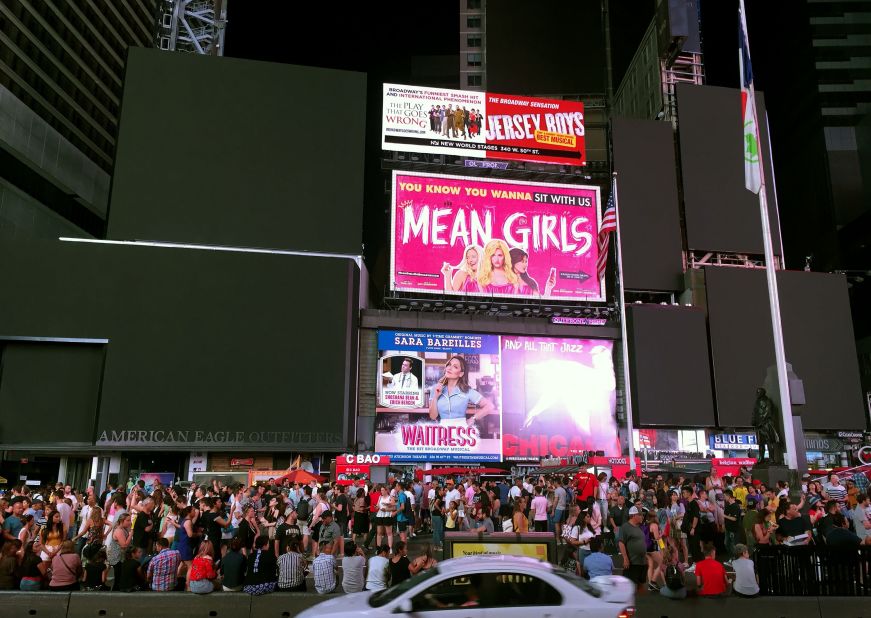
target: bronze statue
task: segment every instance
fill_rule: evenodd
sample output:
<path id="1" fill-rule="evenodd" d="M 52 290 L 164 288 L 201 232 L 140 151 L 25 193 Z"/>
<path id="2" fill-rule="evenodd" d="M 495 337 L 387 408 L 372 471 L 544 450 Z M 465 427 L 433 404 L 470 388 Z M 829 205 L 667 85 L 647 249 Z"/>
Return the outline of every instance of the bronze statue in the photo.
<path id="1" fill-rule="evenodd" d="M 770 464 L 780 465 L 784 464 L 784 450 L 774 402 L 766 394 L 765 388 L 758 388 L 756 401 L 754 407 L 752 422 L 756 430 L 759 453 L 759 463 L 766 462 Z M 769 450 L 766 458 L 766 445 Z"/>

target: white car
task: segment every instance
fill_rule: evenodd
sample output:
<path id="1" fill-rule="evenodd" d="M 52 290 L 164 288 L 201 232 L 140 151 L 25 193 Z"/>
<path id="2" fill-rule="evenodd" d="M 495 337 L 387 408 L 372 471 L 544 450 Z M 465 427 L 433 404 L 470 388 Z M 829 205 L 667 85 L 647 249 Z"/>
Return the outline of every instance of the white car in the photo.
<path id="1" fill-rule="evenodd" d="M 549 564 L 532 558 L 502 555 L 464 557 L 446 560 L 431 570 L 413 577 L 398 585 L 383 591 L 349 594 L 320 603 L 299 614 L 300 618 L 332 618 L 356 616 L 365 617 L 411 615 L 417 618 L 527 618 L 534 616 L 549 618 L 567 617 L 600 618 L 628 618 L 634 615 L 634 584 L 622 576 L 601 576 L 588 581 Z"/>

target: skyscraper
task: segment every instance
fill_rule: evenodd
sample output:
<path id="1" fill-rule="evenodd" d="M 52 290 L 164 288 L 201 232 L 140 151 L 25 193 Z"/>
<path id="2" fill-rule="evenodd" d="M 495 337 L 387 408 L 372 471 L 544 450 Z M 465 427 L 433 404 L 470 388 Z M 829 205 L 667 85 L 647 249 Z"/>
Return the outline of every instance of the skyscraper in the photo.
<path id="1" fill-rule="evenodd" d="M 4 158 L 0 180 L 0 230 L 11 235 L 54 236 L 63 231 L 100 235 L 103 231 L 108 198 L 109 174 L 112 168 L 127 47 L 153 45 L 157 0 L 131 0 L 127 2 L 68 0 L 8 0 L 0 4 L 0 149 Z"/>

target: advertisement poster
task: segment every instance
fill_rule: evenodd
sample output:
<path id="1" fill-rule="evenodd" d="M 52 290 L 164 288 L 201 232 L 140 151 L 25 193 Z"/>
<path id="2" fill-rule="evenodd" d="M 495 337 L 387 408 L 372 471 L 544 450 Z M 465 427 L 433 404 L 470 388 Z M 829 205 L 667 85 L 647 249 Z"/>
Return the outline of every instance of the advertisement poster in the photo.
<path id="1" fill-rule="evenodd" d="M 390 463 L 389 457 L 376 454 L 370 455 L 348 454 L 337 457 L 335 466 L 336 478 L 336 483 L 340 485 L 349 486 L 359 481 L 369 481 L 371 477 L 371 467 L 376 466 L 387 467 Z"/>
<path id="2" fill-rule="evenodd" d="M 376 416 L 376 451 L 396 461 L 450 461 L 455 462 L 534 461 L 551 456 L 560 457 L 592 451 L 604 451 L 607 456 L 621 455 L 615 418 L 616 394 L 611 341 L 601 340 L 407 331 L 378 331 L 378 344 L 380 361 Z M 403 406 L 384 396 L 393 392 L 394 368 L 397 357 L 422 358 L 424 404 Z M 446 377 L 454 377 L 448 363 L 460 356 L 469 388 L 466 397 L 439 395 L 435 419 L 430 408 L 435 386 Z M 464 402 L 460 411 L 455 408 L 458 401 Z"/>
<path id="3" fill-rule="evenodd" d="M 547 543 L 515 543 L 507 542 L 503 543 L 495 542 L 452 542 L 451 547 L 452 557 L 491 555 L 505 555 L 529 557 L 545 562 L 549 561 Z"/>
<path id="4" fill-rule="evenodd" d="M 594 186 L 564 185 L 401 172 L 394 172 L 392 201 L 391 290 L 410 292 L 423 292 L 470 297 L 495 297 L 581 301 L 604 301 L 603 283 L 597 276 L 599 213 L 599 188 Z"/>
<path id="5" fill-rule="evenodd" d="M 169 487 L 173 485 L 175 478 L 174 473 L 168 472 L 163 473 L 140 473 L 138 480 L 142 480 L 145 482 L 145 486 L 144 490 L 147 495 L 149 495 L 153 492 L 155 481 L 159 481 L 164 487 Z"/>
<path id="6" fill-rule="evenodd" d="M 394 461 L 466 461 L 471 462 L 500 461 L 502 444 L 499 337 L 495 335 L 419 332 L 379 331 L 378 338 L 380 360 L 376 417 L 376 451 Z M 419 383 L 425 395 L 422 402 L 409 394 L 407 406 L 397 398 L 393 371 L 397 357 L 421 359 L 422 373 Z M 434 388 L 448 375 L 457 375 L 453 366 L 462 367 L 456 388 L 449 395 L 447 391 L 437 399 L 435 419 L 430 409 Z M 450 361 L 452 368 L 446 369 Z"/>
<path id="7" fill-rule="evenodd" d="M 579 166 L 586 165 L 584 115 L 583 102 L 570 101 L 393 84 L 384 84 L 382 106 L 382 149 L 387 150 L 455 155 L 472 158 L 505 159 Z"/>
<path id="8" fill-rule="evenodd" d="M 621 452 L 615 418 L 616 404 L 616 387 L 611 341 L 515 336 L 501 336 L 502 361 L 503 417 L 504 456 L 507 461 L 535 460 L 549 456 L 559 457 L 591 451 L 604 451 L 606 456 L 619 456 Z"/>

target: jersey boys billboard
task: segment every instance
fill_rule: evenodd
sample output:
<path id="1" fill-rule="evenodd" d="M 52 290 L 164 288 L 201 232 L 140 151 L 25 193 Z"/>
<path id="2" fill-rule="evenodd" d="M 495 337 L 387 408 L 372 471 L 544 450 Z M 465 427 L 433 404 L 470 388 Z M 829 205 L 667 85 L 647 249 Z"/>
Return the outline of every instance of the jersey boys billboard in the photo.
<path id="1" fill-rule="evenodd" d="M 480 462 L 506 460 L 529 460 L 601 450 L 610 455 L 620 455 L 615 418 L 615 384 L 611 341 L 411 331 L 378 331 L 379 353 L 375 451 L 396 461 L 435 461 Z"/>
<path id="2" fill-rule="evenodd" d="M 578 102 L 456 90 L 450 90 L 391 84 L 383 84 L 382 149 L 389 150 L 455 155 L 471 157 L 518 160 L 580 166 L 586 164 L 583 103 Z"/>
<path id="3" fill-rule="evenodd" d="M 580 301 L 604 301 L 603 283 L 597 276 L 598 246 L 596 242 L 600 220 L 598 186 L 563 185 L 400 172 L 394 172 L 392 208 L 391 289 L 463 296 L 532 298 Z"/>

